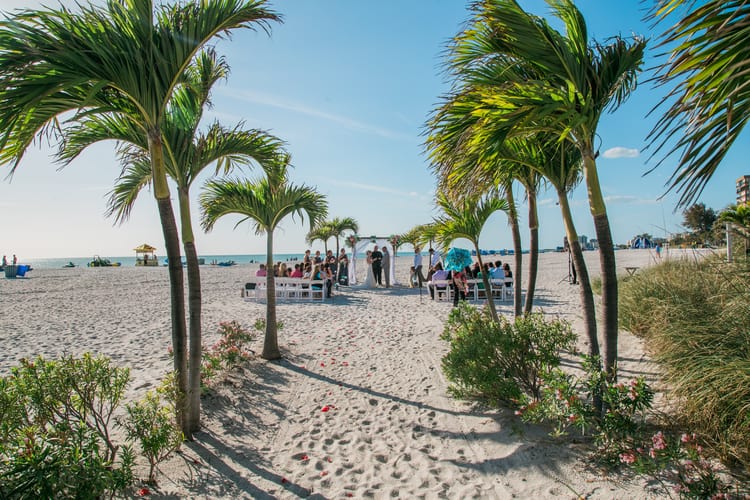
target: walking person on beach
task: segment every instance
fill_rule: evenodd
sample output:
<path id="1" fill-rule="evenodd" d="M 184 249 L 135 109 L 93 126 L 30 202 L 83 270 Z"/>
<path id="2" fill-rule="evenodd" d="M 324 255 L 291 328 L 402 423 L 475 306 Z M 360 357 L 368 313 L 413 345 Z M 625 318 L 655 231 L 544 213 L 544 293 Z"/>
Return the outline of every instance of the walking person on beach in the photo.
<path id="1" fill-rule="evenodd" d="M 382 267 L 384 271 L 385 283 L 386 288 L 390 288 L 390 255 L 388 251 L 387 246 L 382 247 Z"/>
<path id="2" fill-rule="evenodd" d="M 372 268 L 376 285 L 382 285 L 382 262 L 383 254 L 379 250 L 377 244 L 371 254 L 372 264 Z"/>
<path id="3" fill-rule="evenodd" d="M 415 247 L 414 264 L 415 275 L 417 279 L 419 288 L 422 288 L 424 281 L 426 281 L 424 276 L 422 272 L 422 256 L 419 247 Z"/>
<path id="4" fill-rule="evenodd" d="M 459 296 L 461 300 L 466 301 L 466 296 L 468 292 L 468 287 L 467 276 L 465 271 L 452 271 L 451 275 L 452 279 L 451 286 L 453 290 L 453 306 L 456 307 L 458 306 Z"/>

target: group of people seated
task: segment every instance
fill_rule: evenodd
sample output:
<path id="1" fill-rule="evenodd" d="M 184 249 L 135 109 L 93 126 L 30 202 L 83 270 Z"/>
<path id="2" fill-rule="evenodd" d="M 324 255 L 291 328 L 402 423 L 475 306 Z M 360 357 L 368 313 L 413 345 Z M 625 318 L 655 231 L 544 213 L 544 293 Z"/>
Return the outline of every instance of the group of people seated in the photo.
<path id="1" fill-rule="evenodd" d="M 342 248 L 338 260 L 329 249 L 324 258 L 318 249 L 313 256 L 310 250 L 306 251 L 301 262 L 297 262 L 292 266 L 280 261 L 274 264 L 272 271 L 274 277 L 283 278 L 297 278 L 325 282 L 326 294 L 327 299 L 331 297 L 334 282 L 348 285 L 348 260 L 345 249 Z M 265 264 L 261 263 L 255 277 L 264 277 L 269 274 Z M 321 285 L 313 284 L 312 289 L 320 289 Z"/>
<path id="2" fill-rule="evenodd" d="M 437 262 L 430 272 L 428 287 L 431 297 L 434 301 L 436 288 L 444 288 L 433 285 L 433 281 L 448 281 L 449 285 L 453 292 L 453 304 L 457 307 L 459 299 L 466 300 L 466 296 L 469 292 L 468 279 L 479 280 L 476 285 L 479 290 L 484 290 L 483 276 L 487 276 L 489 280 L 503 280 L 506 278 L 512 278 L 512 273 L 509 264 L 498 261 L 493 262 L 486 262 L 481 268 L 478 262 L 475 262 L 473 266 L 467 266 L 461 271 L 451 271 L 443 270 L 442 263 Z"/>

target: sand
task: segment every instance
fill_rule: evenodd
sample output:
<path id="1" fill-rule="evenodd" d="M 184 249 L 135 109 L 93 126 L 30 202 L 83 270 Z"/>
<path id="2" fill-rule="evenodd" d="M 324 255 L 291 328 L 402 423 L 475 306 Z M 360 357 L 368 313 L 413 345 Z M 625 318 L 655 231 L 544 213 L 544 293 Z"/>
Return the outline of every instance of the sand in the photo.
<path id="1" fill-rule="evenodd" d="M 228 374 L 203 401 L 203 430 L 160 468 L 159 484 L 152 492 L 177 497 L 220 498 L 364 498 L 576 498 L 655 498 L 667 495 L 664 490 L 639 478 L 603 477 L 586 462 L 586 447 L 574 437 L 559 441 L 548 436 L 549 428 L 524 425 L 508 410 L 489 409 L 450 397 L 439 362 L 447 347 L 438 337 L 452 304 L 432 301 L 426 291 L 398 286 L 391 289 L 346 289 L 325 303 L 279 302 L 278 317 L 285 324 L 279 335 L 284 359 L 271 363 L 258 358 Z M 20 358 L 91 352 L 110 356 L 117 364 L 131 368 L 130 399 L 155 386 L 171 367 L 168 288 L 166 268 L 75 268 L 32 271 L 28 279 L 0 280 L 0 373 L 7 374 Z M 237 320 L 248 326 L 264 316 L 265 304 L 242 302 L 239 291 L 256 266 L 248 264 L 229 267 L 202 266 L 204 344 L 211 345 L 217 338 L 216 327 L 220 321 Z M 567 283 L 567 253 L 541 254 L 535 309 L 569 321 L 581 332 L 578 288 Z M 657 383 L 657 368 L 647 359 L 641 341 L 624 331 L 620 337 L 621 375 L 625 377 L 642 374 Z M 649 266 L 657 259 L 653 250 L 624 250 L 616 252 L 618 269 Z M 406 284 L 409 258 L 397 258 L 397 280 Z M 598 276 L 598 253 L 586 252 L 590 273 Z M 502 314 L 512 315 L 511 300 L 497 304 Z M 260 353 L 261 337 L 251 346 Z M 139 464 L 139 475 L 146 476 L 145 464 Z"/>

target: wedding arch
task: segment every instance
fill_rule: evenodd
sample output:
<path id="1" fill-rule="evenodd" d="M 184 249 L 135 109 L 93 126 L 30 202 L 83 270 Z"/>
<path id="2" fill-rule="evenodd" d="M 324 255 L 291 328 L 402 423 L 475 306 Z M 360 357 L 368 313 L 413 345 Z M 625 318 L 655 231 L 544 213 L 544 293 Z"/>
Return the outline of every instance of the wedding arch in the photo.
<path id="1" fill-rule="evenodd" d="M 398 246 L 398 237 L 392 235 L 387 237 L 379 236 L 371 236 L 367 237 L 356 235 L 350 235 L 347 239 L 349 245 L 352 249 L 352 254 L 348 267 L 349 285 L 357 285 L 356 268 L 357 254 L 364 252 L 372 246 L 376 245 L 382 248 L 388 245 L 390 256 L 389 269 L 384 271 L 389 272 L 390 284 L 394 285 L 398 284 L 395 278 L 395 258 Z"/>

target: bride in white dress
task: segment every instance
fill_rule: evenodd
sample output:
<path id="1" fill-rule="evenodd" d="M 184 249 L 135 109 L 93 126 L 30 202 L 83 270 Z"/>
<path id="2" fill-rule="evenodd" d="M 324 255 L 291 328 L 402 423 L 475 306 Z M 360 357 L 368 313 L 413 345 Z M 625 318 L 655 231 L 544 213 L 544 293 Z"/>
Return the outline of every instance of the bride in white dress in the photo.
<path id="1" fill-rule="evenodd" d="M 366 277 L 364 284 L 365 288 L 375 288 L 375 281 L 373 272 L 372 267 L 372 262 L 371 253 L 372 253 L 369 249 L 366 253 L 367 272 Z"/>

